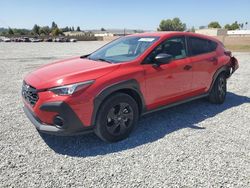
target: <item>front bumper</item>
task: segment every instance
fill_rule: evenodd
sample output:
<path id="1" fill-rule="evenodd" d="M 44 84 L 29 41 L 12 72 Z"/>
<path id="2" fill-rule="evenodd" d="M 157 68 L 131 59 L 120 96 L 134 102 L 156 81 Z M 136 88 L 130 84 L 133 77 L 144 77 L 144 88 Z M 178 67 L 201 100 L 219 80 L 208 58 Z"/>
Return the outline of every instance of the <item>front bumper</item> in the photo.
<path id="1" fill-rule="evenodd" d="M 52 103 L 47 103 L 43 104 L 40 108 L 41 110 L 51 112 L 55 112 L 61 117 L 64 119 L 64 126 L 60 128 L 54 125 L 49 125 L 42 122 L 40 120 L 27 106 L 24 106 L 24 111 L 26 115 L 29 119 L 35 126 L 38 131 L 44 133 L 55 135 L 66 136 L 85 134 L 93 132 L 93 126 L 87 126 L 89 127 L 84 126 L 77 116 L 69 106 L 64 102 L 50 102 Z"/>

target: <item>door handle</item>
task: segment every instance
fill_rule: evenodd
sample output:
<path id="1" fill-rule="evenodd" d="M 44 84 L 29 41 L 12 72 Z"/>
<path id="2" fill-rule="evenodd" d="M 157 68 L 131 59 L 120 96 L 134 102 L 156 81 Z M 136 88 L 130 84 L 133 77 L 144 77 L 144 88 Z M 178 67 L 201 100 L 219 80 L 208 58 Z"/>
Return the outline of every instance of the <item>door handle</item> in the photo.
<path id="1" fill-rule="evenodd" d="M 185 67 L 184 65 L 184 70 L 188 70 L 192 69 L 192 66 L 190 65 L 186 65 Z"/>

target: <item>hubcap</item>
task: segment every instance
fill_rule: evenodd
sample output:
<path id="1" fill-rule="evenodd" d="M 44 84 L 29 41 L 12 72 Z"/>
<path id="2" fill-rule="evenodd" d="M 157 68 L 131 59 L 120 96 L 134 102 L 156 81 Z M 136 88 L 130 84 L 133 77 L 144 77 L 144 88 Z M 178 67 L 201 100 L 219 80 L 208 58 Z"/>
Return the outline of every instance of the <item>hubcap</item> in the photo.
<path id="1" fill-rule="evenodd" d="M 132 124 L 133 120 L 133 112 L 132 108 L 129 104 L 125 103 L 120 103 L 112 107 L 108 113 L 107 118 L 107 122 L 106 124 L 108 132 L 113 135 L 119 135 L 124 133 L 129 129 Z"/>

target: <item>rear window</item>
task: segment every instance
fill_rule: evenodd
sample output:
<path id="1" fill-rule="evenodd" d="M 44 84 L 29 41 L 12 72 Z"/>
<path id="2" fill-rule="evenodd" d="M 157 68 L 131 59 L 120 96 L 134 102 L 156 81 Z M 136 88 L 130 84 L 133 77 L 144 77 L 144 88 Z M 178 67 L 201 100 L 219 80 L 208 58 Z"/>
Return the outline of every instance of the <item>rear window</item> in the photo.
<path id="1" fill-rule="evenodd" d="M 217 43 L 210 40 L 208 40 L 200 38 L 194 37 L 190 37 L 189 40 L 189 50 L 192 56 L 193 55 L 197 55 L 211 52 L 216 50 L 217 46 Z"/>

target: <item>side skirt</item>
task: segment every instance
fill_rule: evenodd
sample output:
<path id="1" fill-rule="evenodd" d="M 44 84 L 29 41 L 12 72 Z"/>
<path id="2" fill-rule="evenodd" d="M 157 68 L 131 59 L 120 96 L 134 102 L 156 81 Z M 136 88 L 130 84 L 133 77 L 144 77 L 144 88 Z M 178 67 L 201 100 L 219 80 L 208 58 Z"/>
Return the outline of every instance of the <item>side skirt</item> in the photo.
<path id="1" fill-rule="evenodd" d="M 145 116 L 151 113 L 152 113 L 166 109 L 182 104 L 193 101 L 194 100 L 195 100 L 206 97 L 210 94 L 208 93 L 207 93 L 194 97 L 180 101 L 173 103 L 163 106 L 157 108 L 152 110 L 147 111 L 141 114 L 143 115 L 140 116 Z"/>

